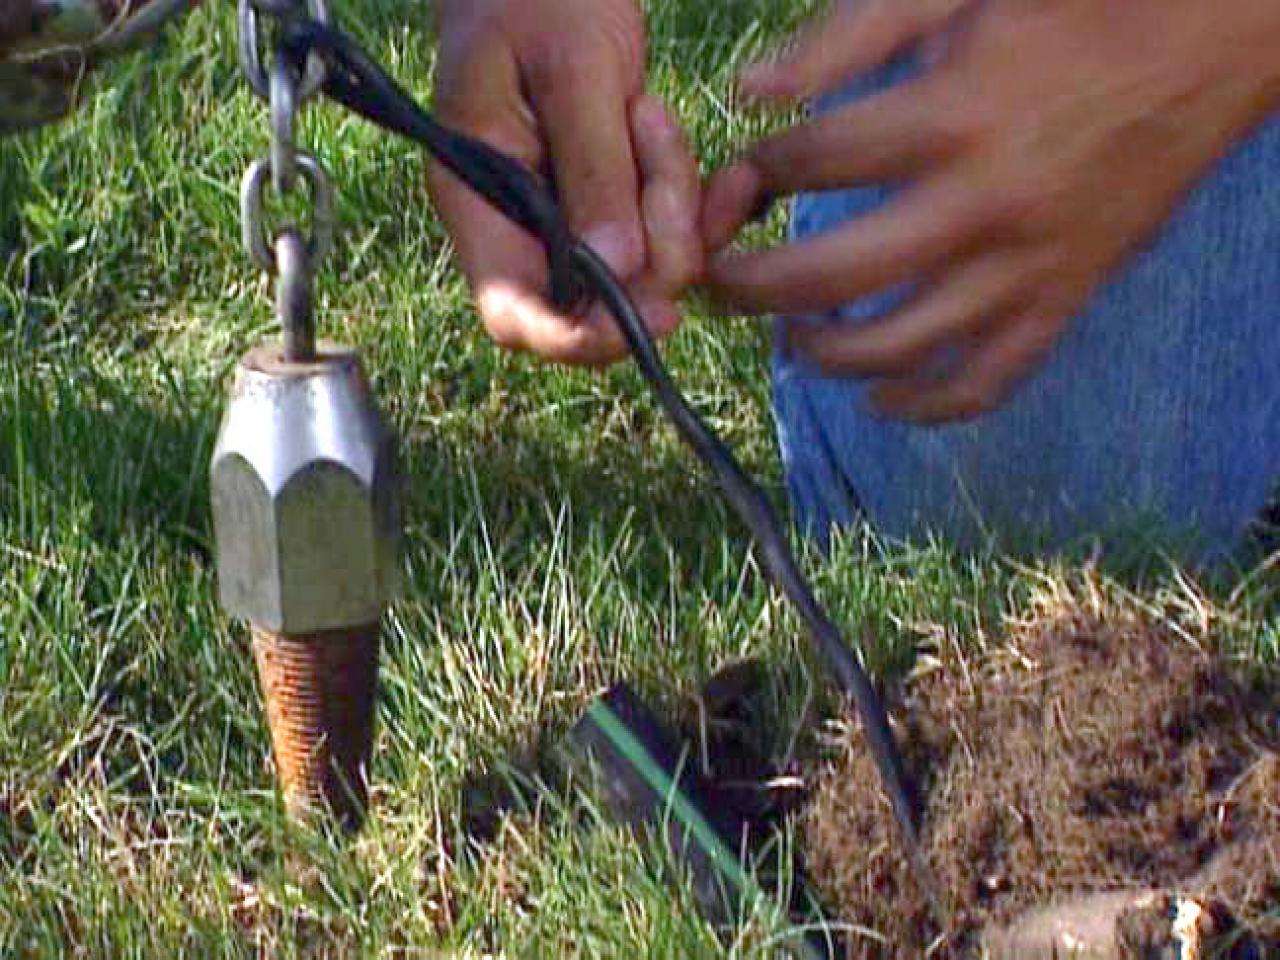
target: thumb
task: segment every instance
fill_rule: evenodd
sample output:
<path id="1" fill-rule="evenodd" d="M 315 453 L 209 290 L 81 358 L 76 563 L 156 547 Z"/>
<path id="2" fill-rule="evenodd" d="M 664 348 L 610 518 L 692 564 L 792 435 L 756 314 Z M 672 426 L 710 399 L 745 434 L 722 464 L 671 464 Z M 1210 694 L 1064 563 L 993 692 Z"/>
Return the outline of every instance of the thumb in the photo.
<path id="1" fill-rule="evenodd" d="M 801 30 L 787 49 L 771 61 L 759 62 L 744 69 L 739 76 L 739 91 L 750 100 L 793 100 L 808 99 L 828 92 L 853 77 L 879 66 L 913 42 L 937 30 L 972 0 L 842 0 L 831 13 Z"/>

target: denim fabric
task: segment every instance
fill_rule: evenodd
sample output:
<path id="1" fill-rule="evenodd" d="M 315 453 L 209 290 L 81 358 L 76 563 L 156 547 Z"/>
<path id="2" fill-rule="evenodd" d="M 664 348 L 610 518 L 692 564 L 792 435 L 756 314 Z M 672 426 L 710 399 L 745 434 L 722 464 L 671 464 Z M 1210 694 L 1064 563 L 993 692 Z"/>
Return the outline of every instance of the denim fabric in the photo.
<path id="1" fill-rule="evenodd" d="M 1280 477 L 1280 118 L 1275 118 L 1217 166 L 1184 203 L 1156 241 L 1123 268 L 1074 322 L 1045 366 L 999 411 L 967 424 L 921 429 L 870 416 L 861 382 L 825 377 L 779 350 L 775 355 L 775 404 L 782 452 L 793 503 L 802 525 L 820 537 L 864 513 L 887 537 L 914 540 L 934 533 L 965 548 L 982 545 L 1057 547 L 1142 525 L 1179 534 L 1184 559 L 1210 560 L 1232 550 Z M 886 190 L 861 188 L 798 197 L 793 208 L 793 235 L 799 238 L 831 229 L 884 202 Z M 911 67 L 901 64 L 816 106 L 825 111 L 899 78 Z M 838 311 L 849 323 L 877 315 L 901 299 L 904 291 L 890 291 Z"/>

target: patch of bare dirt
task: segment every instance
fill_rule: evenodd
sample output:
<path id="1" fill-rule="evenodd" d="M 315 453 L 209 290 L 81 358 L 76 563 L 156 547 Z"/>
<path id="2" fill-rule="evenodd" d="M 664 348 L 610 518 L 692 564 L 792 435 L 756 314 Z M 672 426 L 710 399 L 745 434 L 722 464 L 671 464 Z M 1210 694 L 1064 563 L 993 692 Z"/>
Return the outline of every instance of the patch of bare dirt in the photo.
<path id="1" fill-rule="evenodd" d="M 823 771 L 805 822 L 809 871 L 841 920 L 874 930 L 884 939 L 853 937 L 849 955 L 860 958 L 977 957 L 980 931 L 1065 897 L 1118 889 L 1155 888 L 1214 898 L 1254 932 L 1266 957 L 1280 956 L 1280 683 L 1239 680 L 1221 661 L 1137 610 L 1110 606 L 1105 610 L 1067 605 L 1050 616 L 1016 627 L 1005 648 L 972 662 L 933 660 L 910 679 L 900 709 L 903 747 L 926 796 L 926 850 L 947 901 L 943 922 L 937 923 L 910 878 L 870 754 L 852 727 L 840 740 L 838 757 Z"/>

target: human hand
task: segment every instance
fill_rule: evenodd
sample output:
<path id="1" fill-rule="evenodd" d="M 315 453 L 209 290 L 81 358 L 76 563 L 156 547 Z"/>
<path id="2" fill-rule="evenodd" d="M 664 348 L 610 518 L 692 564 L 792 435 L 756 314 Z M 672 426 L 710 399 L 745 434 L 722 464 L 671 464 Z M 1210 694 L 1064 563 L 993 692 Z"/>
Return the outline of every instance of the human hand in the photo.
<path id="1" fill-rule="evenodd" d="M 1060 333 L 1111 271 L 1158 230 L 1181 197 L 1234 140 L 1266 118 L 1280 98 L 1280 6 L 1272 0 L 1131 0 L 865 0 L 841 3 L 828 19 L 803 33 L 785 56 L 742 73 L 742 93 L 761 100 L 792 101 L 829 91 L 916 42 L 929 52 L 921 77 L 756 143 L 742 162 L 717 173 L 708 186 L 702 217 L 709 248 L 727 245 L 761 197 L 879 182 L 904 185 L 884 208 L 829 233 L 770 251 L 720 254 L 708 268 L 712 287 L 729 303 L 748 312 L 821 312 L 898 284 L 914 285 L 908 303 L 868 323 L 791 323 L 791 346 L 831 374 L 873 378 L 872 402 L 884 414 L 927 423 L 970 417 L 994 408 L 1047 355 Z"/>
<path id="2" fill-rule="evenodd" d="M 662 337 L 678 325 L 675 295 L 702 271 L 702 247 L 697 221 L 701 193 L 697 167 L 677 124 L 659 100 L 644 95 L 645 21 L 636 0 L 456 0 L 441 4 L 437 101 L 441 120 L 514 156 L 555 183 L 571 229 L 588 242 L 628 285 L 652 333 Z M 540 245 L 490 207 L 443 168 L 433 164 L 428 181 L 432 197 L 450 231 L 488 333 L 499 345 L 570 364 L 602 365 L 626 356 L 626 345 L 610 315 L 597 304 L 580 316 L 565 316 L 549 303 L 546 261 Z"/>

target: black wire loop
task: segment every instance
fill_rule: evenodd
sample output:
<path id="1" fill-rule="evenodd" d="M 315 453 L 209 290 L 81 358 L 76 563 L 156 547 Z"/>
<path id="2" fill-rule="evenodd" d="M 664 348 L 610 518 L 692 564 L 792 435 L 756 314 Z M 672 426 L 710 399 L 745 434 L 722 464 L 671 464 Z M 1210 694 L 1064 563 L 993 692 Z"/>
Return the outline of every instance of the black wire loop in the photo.
<path id="1" fill-rule="evenodd" d="M 919 843 L 919 800 L 898 751 L 883 704 L 859 660 L 816 599 L 791 550 L 782 527 L 764 491 L 754 483 L 729 450 L 685 400 L 665 368 L 652 337 L 628 292 L 608 266 L 570 232 L 551 191 L 524 165 L 481 142 L 446 128 L 431 117 L 344 32 L 320 23 L 299 21 L 286 24 L 282 41 L 296 65 L 318 51 L 326 64 L 325 95 L 375 124 L 414 141 L 493 206 L 540 241 L 546 251 L 556 302 L 562 306 L 579 304 L 587 294 L 599 299 L 615 318 L 640 371 L 678 433 L 713 474 L 727 500 L 758 543 L 762 565 L 772 582 L 789 600 L 842 692 L 854 702 L 892 807 L 917 881 L 937 910 L 941 908 L 936 885 Z"/>

